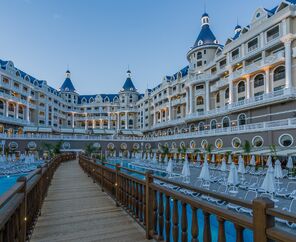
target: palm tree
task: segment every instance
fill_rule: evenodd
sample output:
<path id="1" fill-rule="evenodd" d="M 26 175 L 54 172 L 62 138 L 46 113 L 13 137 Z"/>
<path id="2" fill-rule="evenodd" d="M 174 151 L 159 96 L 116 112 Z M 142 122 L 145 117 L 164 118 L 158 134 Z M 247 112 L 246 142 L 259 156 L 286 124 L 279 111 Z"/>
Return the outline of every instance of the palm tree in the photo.
<path id="1" fill-rule="evenodd" d="M 200 153 L 200 149 L 196 149 L 198 148 L 194 149 L 193 154 L 194 155 L 194 159 L 198 157 L 196 156 Z"/>
<path id="2" fill-rule="evenodd" d="M 163 162 L 165 157 L 169 155 L 170 151 L 169 153 L 169 149 L 168 146 L 163 145 L 163 146 L 160 147 L 161 154 L 163 154 L 162 158 L 162 162 Z"/>
<path id="3" fill-rule="evenodd" d="M 87 156 L 91 156 L 93 152 L 94 153 L 96 150 L 96 148 L 92 145 L 94 144 L 87 144 L 84 149 Z"/>
<path id="4" fill-rule="evenodd" d="M 49 143 L 42 143 L 41 145 L 45 152 L 46 151 L 47 152 L 49 157 L 52 157 L 53 155 L 53 145 Z"/>
<path id="5" fill-rule="evenodd" d="M 251 152 L 252 146 L 248 140 L 245 140 L 245 143 L 243 145 L 243 151 L 246 156 L 247 160 L 247 164 L 249 161 L 249 157 Z"/>
<path id="6" fill-rule="evenodd" d="M 212 146 L 212 144 L 208 144 L 205 149 L 206 152 L 208 157 L 205 158 L 207 159 L 208 158 L 212 151 L 213 144 Z"/>

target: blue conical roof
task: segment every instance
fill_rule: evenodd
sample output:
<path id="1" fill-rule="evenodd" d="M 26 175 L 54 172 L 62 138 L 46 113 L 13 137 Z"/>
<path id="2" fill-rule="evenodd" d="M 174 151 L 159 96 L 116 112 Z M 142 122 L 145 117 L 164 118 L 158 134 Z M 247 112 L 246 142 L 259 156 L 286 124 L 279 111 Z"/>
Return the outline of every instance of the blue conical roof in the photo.
<path id="1" fill-rule="evenodd" d="M 131 76 L 131 72 L 129 69 L 127 72 L 127 78 L 123 86 L 123 89 L 126 91 L 135 91 L 136 89 L 132 81 Z"/>
<path id="2" fill-rule="evenodd" d="M 66 78 L 60 89 L 62 90 L 60 91 L 74 92 L 75 90 L 74 86 L 70 78 Z"/>
<path id="3" fill-rule="evenodd" d="M 70 92 L 74 92 L 75 90 L 74 86 L 70 78 L 71 74 L 69 70 L 67 70 L 66 73 L 66 78 L 60 89 L 62 91 Z"/>
<path id="4" fill-rule="evenodd" d="M 202 26 L 201 30 L 197 38 L 193 47 L 199 47 L 197 46 L 205 45 L 218 44 L 217 40 L 215 36 L 210 28 L 209 21 L 209 15 L 206 13 L 204 13 L 201 18 Z"/>

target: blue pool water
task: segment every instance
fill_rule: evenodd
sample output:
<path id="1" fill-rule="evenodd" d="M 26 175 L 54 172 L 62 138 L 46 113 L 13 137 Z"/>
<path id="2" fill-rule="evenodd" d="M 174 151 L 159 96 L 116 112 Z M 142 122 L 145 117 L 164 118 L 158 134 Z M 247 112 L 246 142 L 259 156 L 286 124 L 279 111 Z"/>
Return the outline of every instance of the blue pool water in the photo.
<path id="1" fill-rule="evenodd" d="M 224 223 L 226 242 L 236 242 L 236 231 L 233 223 L 227 221 Z M 213 242 L 218 241 L 218 223 L 216 215 L 211 215 L 210 218 L 211 234 Z M 198 208 L 197 212 L 198 226 L 198 240 L 203 241 L 204 217 L 202 210 Z M 140 167 L 132 165 L 129 161 L 107 161 L 110 163 L 115 164 L 119 164 L 123 167 L 129 168 L 134 170 L 143 172 L 147 171 L 147 169 Z M 188 225 L 188 241 L 191 241 L 191 225 L 190 221 L 192 221 L 192 211 L 191 206 L 187 205 L 186 209 Z M 253 232 L 248 229 L 244 229 L 243 235 L 244 241 L 249 242 L 253 242 Z M 180 202 L 178 202 L 178 215 L 179 223 L 181 226 L 182 212 L 182 206 Z M 145 176 L 135 173 L 129 172 L 127 173 L 131 175 L 141 179 L 145 179 Z M 164 172 L 153 171 L 154 174 L 160 176 L 164 176 L 167 174 Z M 173 214 L 173 200 L 170 200 L 170 205 L 171 215 Z M 173 225 L 171 216 L 171 223 L 170 235 L 172 241 L 172 229 Z M 163 197 L 164 207 L 164 212 L 165 212 L 166 202 L 165 196 Z M 180 228 L 179 233 L 179 237 L 178 241 L 181 241 L 181 234 L 182 232 Z M 165 232 L 165 222 L 163 231 L 164 239 L 166 239 Z M 114 168 L 114 166 L 109 166 L 110 168 Z"/>
<path id="2" fill-rule="evenodd" d="M 14 175 L 12 176 L 8 176 L 0 177 L 0 196 L 6 192 L 11 187 L 15 184 L 17 180 L 20 175 Z"/>

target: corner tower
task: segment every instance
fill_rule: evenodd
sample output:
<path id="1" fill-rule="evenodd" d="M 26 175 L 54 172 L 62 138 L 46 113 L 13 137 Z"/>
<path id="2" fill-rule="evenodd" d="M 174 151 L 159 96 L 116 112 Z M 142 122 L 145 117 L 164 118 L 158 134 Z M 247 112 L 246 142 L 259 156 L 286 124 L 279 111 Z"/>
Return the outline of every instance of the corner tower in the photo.
<path id="1" fill-rule="evenodd" d="M 65 74 L 65 79 L 61 87 L 60 88 L 61 95 L 64 100 L 68 103 L 75 104 L 77 104 L 78 100 L 78 94 L 74 91 L 76 91 L 73 84 L 71 80 L 71 73 L 68 69 Z"/>
<path id="2" fill-rule="evenodd" d="M 214 58 L 217 48 L 222 47 L 219 43 L 212 31 L 210 27 L 210 18 L 208 14 L 204 13 L 201 18 L 201 29 L 199 34 L 193 46 L 187 54 L 187 58 L 190 64 L 190 69 L 194 72 L 201 72 L 204 66 L 208 63 Z"/>

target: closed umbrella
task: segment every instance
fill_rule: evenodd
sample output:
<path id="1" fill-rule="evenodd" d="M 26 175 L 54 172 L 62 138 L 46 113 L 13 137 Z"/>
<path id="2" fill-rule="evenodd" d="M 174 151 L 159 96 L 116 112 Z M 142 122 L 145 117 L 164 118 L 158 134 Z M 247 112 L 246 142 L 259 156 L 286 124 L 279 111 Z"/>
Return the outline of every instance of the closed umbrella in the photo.
<path id="1" fill-rule="evenodd" d="M 228 164 L 232 164 L 232 158 L 231 153 L 228 157 Z"/>
<path id="2" fill-rule="evenodd" d="M 293 169 L 294 168 L 293 161 L 291 156 L 289 156 L 288 161 L 286 167 L 289 169 Z"/>
<path id="3" fill-rule="evenodd" d="M 236 167 L 234 163 L 231 164 L 231 165 L 229 174 L 227 182 L 228 184 L 234 186 L 230 190 L 229 192 L 233 193 L 237 193 L 237 189 L 234 187 L 239 184 L 238 172 Z"/>
<path id="4" fill-rule="evenodd" d="M 167 166 L 166 171 L 169 175 L 169 177 L 171 177 L 173 172 L 173 163 L 171 159 L 170 159 Z"/>
<path id="5" fill-rule="evenodd" d="M 281 178 L 283 178 L 282 168 L 281 166 L 281 162 L 277 159 L 275 163 L 274 173 L 274 177 L 278 179 Z"/>
<path id="6" fill-rule="evenodd" d="M 226 183 L 226 179 L 227 173 L 226 175 L 227 167 L 226 162 L 224 156 L 222 159 L 222 163 L 220 169 L 221 172 L 222 170 L 223 174 L 223 182 Z"/>
<path id="7" fill-rule="evenodd" d="M 272 166 L 272 160 L 271 156 L 269 156 L 266 164 L 267 166 L 268 167 Z"/>
<path id="8" fill-rule="evenodd" d="M 224 172 L 228 169 L 227 168 L 226 162 L 224 156 L 222 159 L 222 163 L 220 169 L 223 173 Z"/>
<path id="9" fill-rule="evenodd" d="M 206 160 L 203 164 L 200 175 L 199 174 L 199 178 L 206 181 L 210 181 L 210 173 L 208 163 Z"/>
<path id="10" fill-rule="evenodd" d="M 277 188 L 280 189 L 280 180 L 278 179 L 283 178 L 283 175 L 281 166 L 281 162 L 277 159 L 275 162 L 274 172 L 274 176 L 277 180 Z"/>
<path id="11" fill-rule="evenodd" d="M 270 193 L 274 193 L 275 191 L 275 185 L 274 174 L 274 170 L 272 166 L 270 166 L 267 171 L 266 175 L 261 186 L 261 190 L 262 189 L 266 192 Z"/>
<path id="12" fill-rule="evenodd" d="M 184 182 L 189 183 L 190 173 L 189 163 L 188 160 L 185 160 L 184 164 L 183 165 L 182 173 L 183 179 Z"/>
<path id="13" fill-rule="evenodd" d="M 155 151 L 153 158 L 153 163 L 157 164 L 158 163 L 157 160 L 156 153 Z"/>
<path id="14" fill-rule="evenodd" d="M 197 162 L 201 162 L 201 158 L 199 153 L 197 156 Z"/>
<path id="15" fill-rule="evenodd" d="M 244 181 L 245 180 L 244 175 L 246 173 L 244 161 L 242 157 L 243 156 L 239 156 L 239 160 L 238 165 L 239 163 L 238 169 L 238 173 L 242 174 L 241 175 L 241 181 Z"/>
<path id="16" fill-rule="evenodd" d="M 215 160 L 215 155 L 213 153 L 211 161 L 213 163 L 217 162 Z"/>
<path id="17" fill-rule="evenodd" d="M 165 161 L 164 159 L 165 163 L 168 163 L 169 159 L 167 154 L 165 157 Z"/>
<path id="18" fill-rule="evenodd" d="M 257 165 L 256 164 L 255 157 L 253 154 L 250 161 L 250 165 L 253 166 Z"/>

